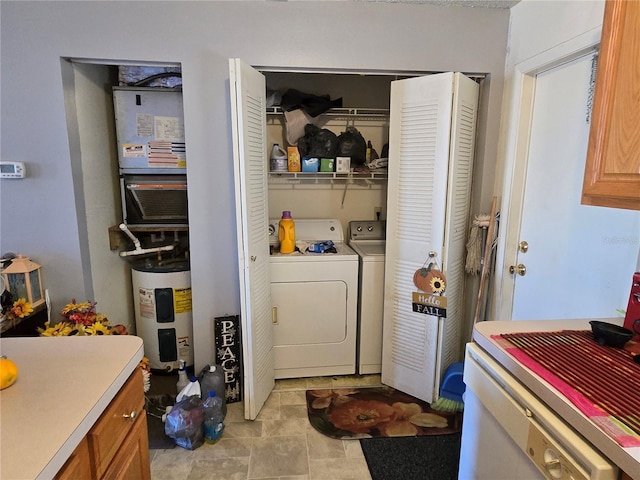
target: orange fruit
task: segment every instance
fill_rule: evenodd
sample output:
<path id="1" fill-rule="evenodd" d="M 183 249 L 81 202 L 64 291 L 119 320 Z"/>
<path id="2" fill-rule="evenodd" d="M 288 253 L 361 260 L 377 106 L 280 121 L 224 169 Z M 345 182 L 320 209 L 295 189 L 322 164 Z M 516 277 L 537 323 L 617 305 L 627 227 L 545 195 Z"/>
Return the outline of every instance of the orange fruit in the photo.
<path id="1" fill-rule="evenodd" d="M 5 356 L 0 356 L 0 389 L 4 389 L 12 385 L 17 380 L 18 376 L 18 368 L 16 364 Z"/>

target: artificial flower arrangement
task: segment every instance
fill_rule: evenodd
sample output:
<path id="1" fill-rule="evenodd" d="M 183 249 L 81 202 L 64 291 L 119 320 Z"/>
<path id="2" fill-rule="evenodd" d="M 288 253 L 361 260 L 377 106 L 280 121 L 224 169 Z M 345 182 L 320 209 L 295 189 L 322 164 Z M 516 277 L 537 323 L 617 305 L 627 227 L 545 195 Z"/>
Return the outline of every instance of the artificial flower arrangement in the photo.
<path id="1" fill-rule="evenodd" d="M 27 302 L 25 298 L 20 298 L 14 302 L 8 305 L 1 308 L 2 318 L 8 321 L 14 321 L 18 319 L 21 319 L 29 315 L 33 312 L 33 308 L 31 304 Z"/>
<path id="2" fill-rule="evenodd" d="M 128 335 L 125 325 L 111 325 L 105 315 L 95 311 L 96 302 L 90 302 L 76 303 L 74 298 L 71 303 L 67 304 L 60 313 L 64 320 L 53 325 L 45 321 L 45 328 L 37 328 L 41 336 L 61 336 L 84 335 Z"/>
<path id="3" fill-rule="evenodd" d="M 123 324 L 112 325 L 104 314 L 95 311 L 97 302 L 89 302 L 77 303 L 73 298 L 72 302 L 68 304 L 62 309 L 61 314 L 64 320 L 53 325 L 46 321 L 43 328 L 37 328 L 41 337 L 70 336 L 76 335 L 83 336 L 106 335 L 129 335 L 126 328 Z M 144 392 L 148 392 L 150 385 L 150 380 L 151 372 L 148 357 L 143 357 L 139 364 L 142 371 L 144 384 Z"/>

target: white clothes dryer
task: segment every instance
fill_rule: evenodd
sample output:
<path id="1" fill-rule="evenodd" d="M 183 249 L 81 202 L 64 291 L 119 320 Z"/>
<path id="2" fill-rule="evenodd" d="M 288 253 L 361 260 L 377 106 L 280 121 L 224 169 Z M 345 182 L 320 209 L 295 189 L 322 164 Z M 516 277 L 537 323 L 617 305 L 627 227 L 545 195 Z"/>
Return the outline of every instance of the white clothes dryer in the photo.
<path id="1" fill-rule="evenodd" d="M 290 254 L 279 254 L 277 241 L 278 219 L 270 220 L 269 230 L 272 253 L 270 260 L 271 288 L 274 344 L 275 379 L 355 374 L 356 370 L 357 306 L 358 284 L 358 255 L 344 241 L 343 229 L 338 219 L 295 219 L 296 251 Z M 336 251 L 321 253 L 309 253 L 306 248 L 311 244 L 331 240 Z"/>
<path id="2" fill-rule="evenodd" d="M 358 374 L 364 374 L 381 373 L 382 351 L 385 254 L 386 243 L 385 238 L 385 221 L 353 221 L 349 223 L 350 236 L 349 245 L 359 256 L 358 330 L 357 346 Z"/>

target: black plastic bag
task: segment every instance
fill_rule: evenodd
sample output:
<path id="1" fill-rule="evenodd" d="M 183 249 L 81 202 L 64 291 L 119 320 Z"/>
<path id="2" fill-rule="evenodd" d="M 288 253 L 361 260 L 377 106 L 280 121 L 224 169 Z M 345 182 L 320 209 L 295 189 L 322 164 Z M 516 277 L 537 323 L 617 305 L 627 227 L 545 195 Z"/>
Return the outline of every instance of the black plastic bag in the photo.
<path id="1" fill-rule="evenodd" d="M 367 147 L 365 139 L 356 128 L 351 126 L 346 128 L 346 131 L 341 133 L 337 141 L 337 156 L 346 157 L 351 157 L 351 165 L 363 165 L 366 160 L 366 151 Z"/>
<path id="2" fill-rule="evenodd" d="M 312 117 L 316 117 L 321 114 L 332 108 L 337 108 L 342 106 L 342 98 L 331 100 L 329 95 L 317 95 L 301 92 L 295 89 L 289 89 L 282 95 L 281 104 L 282 108 L 286 111 L 294 110 L 298 108 L 303 110 Z"/>
<path id="3" fill-rule="evenodd" d="M 305 125 L 305 135 L 298 140 L 298 149 L 301 157 L 335 158 L 337 152 L 338 138 L 334 133 L 327 129 L 322 129 L 312 124 Z"/>
<path id="4" fill-rule="evenodd" d="M 204 424 L 204 411 L 202 401 L 198 396 L 189 396 L 176 403 L 166 417 L 165 426 L 165 434 L 174 439 L 177 445 L 186 449 L 193 450 L 204 444 L 203 422 Z"/>

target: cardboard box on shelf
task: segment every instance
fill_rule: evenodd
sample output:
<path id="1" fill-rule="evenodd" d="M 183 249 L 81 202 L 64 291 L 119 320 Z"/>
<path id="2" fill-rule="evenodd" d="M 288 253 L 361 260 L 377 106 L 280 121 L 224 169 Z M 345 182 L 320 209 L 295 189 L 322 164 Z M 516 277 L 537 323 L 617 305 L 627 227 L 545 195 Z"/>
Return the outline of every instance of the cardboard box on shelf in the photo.
<path id="1" fill-rule="evenodd" d="M 332 158 L 321 158 L 320 163 L 320 171 L 323 172 L 333 172 L 334 170 L 334 166 L 335 160 Z"/>
<path id="2" fill-rule="evenodd" d="M 287 147 L 288 159 L 288 172 L 300 172 L 301 170 L 300 154 L 299 153 L 298 147 L 294 146 Z"/>
<path id="3" fill-rule="evenodd" d="M 350 171 L 350 157 L 336 157 L 336 164 L 335 162 L 336 169 L 336 173 L 349 173 Z"/>

